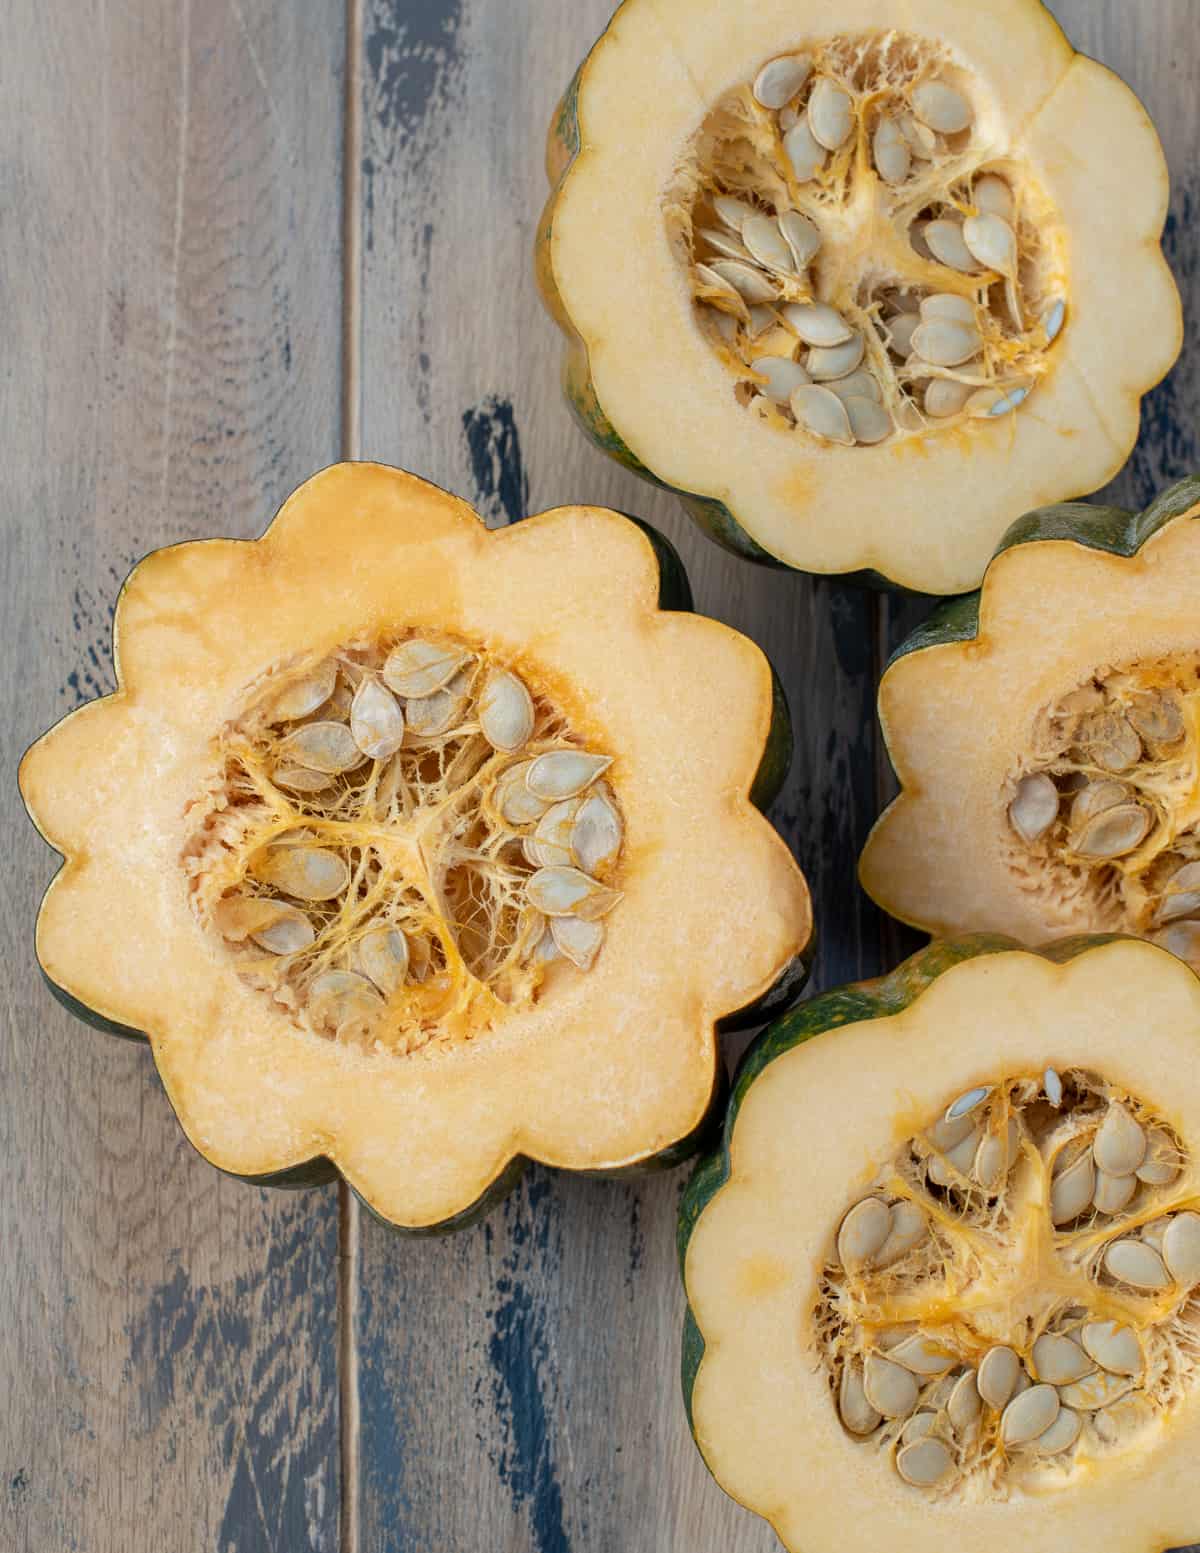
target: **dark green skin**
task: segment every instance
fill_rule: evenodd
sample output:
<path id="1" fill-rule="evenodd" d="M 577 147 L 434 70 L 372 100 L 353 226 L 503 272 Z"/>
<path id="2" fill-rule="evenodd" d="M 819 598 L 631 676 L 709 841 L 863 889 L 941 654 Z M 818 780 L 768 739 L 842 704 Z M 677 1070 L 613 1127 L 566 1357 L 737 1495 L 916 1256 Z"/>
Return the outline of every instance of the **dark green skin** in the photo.
<path id="1" fill-rule="evenodd" d="M 773 669 L 773 720 L 749 798 L 764 811 L 778 794 L 789 768 L 793 744 L 790 716 L 780 680 Z M 642 1163 L 609 1172 L 580 1172 L 623 1178 L 676 1167 L 710 1144 L 719 1125 L 727 1086 L 723 1070 L 717 1062 L 709 1104 L 694 1131 Z M 475 1202 L 451 1218 L 430 1226 L 404 1226 L 384 1218 L 356 1191 L 365 1208 L 396 1232 L 418 1238 L 445 1234 L 476 1223 L 517 1184 L 528 1161 L 521 1155 L 511 1159 Z M 672 543 L 650 524 L 630 515 L 624 515 L 642 531 L 653 549 L 659 571 L 659 607 L 664 610 L 692 612 L 695 606 L 684 564 Z M 735 1029 L 762 1022 L 796 1000 L 802 990 L 807 970 L 807 959 L 801 956 L 784 970 L 773 986 L 750 1006 L 721 1020 L 720 1029 Z M 321 1154 L 282 1170 L 258 1176 L 224 1172 L 252 1185 L 292 1189 L 328 1184 L 341 1176 L 335 1163 Z M 54 982 L 42 969 L 42 975 L 51 993 L 72 1015 L 96 1030 L 124 1039 L 149 1044 L 149 1036 L 94 1009 Z"/>
<path id="2" fill-rule="evenodd" d="M 798 1006 L 763 1030 L 746 1052 L 736 1074 L 719 1146 L 699 1161 L 681 1198 L 677 1231 L 677 1247 L 686 1296 L 686 1252 L 695 1227 L 710 1202 L 729 1179 L 731 1144 L 740 1107 L 752 1085 L 773 1061 L 807 1041 L 847 1025 L 896 1015 L 913 1003 L 938 977 L 962 962 L 984 955 L 1013 952 L 1033 953 L 1060 965 L 1095 947 L 1115 941 L 1121 935 L 1093 935 L 1065 939 L 1033 952 L 1006 936 L 982 935 L 933 942 L 885 977 L 839 988 Z M 704 1340 L 689 1303 L 685 1313 L 682 1342 L 682 1387 L 689 1425 L 693 1427 L 692 1399 L 696 1376 L 704 1354 Z"/>
<path id="3" fill-rule="evenodd" d="M 1200 476 L 1190 476 L 1174 484 L 1141 513 L 1083 502 L 1062 503 L 1034 510 L 1012 523 L 990 561 L 989 569 L 1001 555 L 1019 545 L 1049 541 L 1064 541 L 1127 558 L 1135 556 L 1147 540 L 1171 522 L 1200 505 Z M 974 640 L 978 637 L 980 605 L 984 583 L 979 590 L 944 601 L 898 648 L 889 662 L 926 648 Z"/>

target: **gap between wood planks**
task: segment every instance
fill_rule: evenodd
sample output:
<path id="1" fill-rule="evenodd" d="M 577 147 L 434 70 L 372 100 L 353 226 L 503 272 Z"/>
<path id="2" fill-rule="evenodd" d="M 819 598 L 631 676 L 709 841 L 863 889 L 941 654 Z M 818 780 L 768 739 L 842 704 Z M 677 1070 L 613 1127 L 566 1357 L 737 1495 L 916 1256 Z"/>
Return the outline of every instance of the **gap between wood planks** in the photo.
<path id="1" fill-rule="evenodd" d="M 341 403 L 340 452 L 345 461 L 361 457 L 361 196 L 362 99 L 361 76 L 364 0 L 346 0 L 344 122 L 343 147 Z M 339 1177 L 337 1370 L 339 1394 L 340 1553 L 360 1553 L 359 1464 L 360 1426 L 357 1329 L 360 1262 L 361 1207 L 345 1180 Z"/>

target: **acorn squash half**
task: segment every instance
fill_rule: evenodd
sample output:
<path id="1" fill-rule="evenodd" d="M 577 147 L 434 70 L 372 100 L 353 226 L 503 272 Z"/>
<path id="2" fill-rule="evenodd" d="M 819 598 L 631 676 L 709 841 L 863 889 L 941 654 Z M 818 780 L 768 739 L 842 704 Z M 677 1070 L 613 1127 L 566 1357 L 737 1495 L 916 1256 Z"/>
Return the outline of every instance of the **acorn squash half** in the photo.
<path id="1" fill-rule="evenodd" d="M 1179 482 L 1143 513 L 1072 504 L 1038 510 L 1015 524 L 988 569 L 982 591 L 945 604 L 905 644 L 882 677 L 879 716 L 902 790 L 868 838 L 860 868 L 863 886 L 885 910 L 933 934 L 997 930 L 1031 942 L 1083 931 L 1119 931 L 1152 938 L 1200 966 L 1200 478 Z"/>
<path id="2" fill-rule="evenodd" d="M 554 510 L 491 533 L 467 505 L 417 478 L 382 466 L 342 464 L 317 475 L 293 494 L 261 540 L 185 543 L 147 556 L 122 588 L 114 631 L 119 690 L 70 714 L 27 752 L 20 779 L 29 813 L 66 862 L 46 893 L 37 927 L 37 953 L 50 984 L 88 1019 L 149 1037 L 164 1085 L 189 1139 L 216 1166 L 256 1180 L 312 1179 L 336 1167 L 370 1207 L 400 1227 L 442 1227 L 486 1201 L 525 1156 L 576 1170 L 608 1171 L 687 1153 L 718 1088 L 717 1023 L 770 994 L 791 1001 L 810 932 L 809 898 L 799 867 L 753 804 L 769 801 L 791 744 L 769 666 L 755 645 L 720 624 L 669 607 L 687 602 L 681 567 L 666 543 L 615 512 L 583 507 Z"/>
<path id="3" fill-rule="evenodd" d="M 1200 1065 L 1200 981 L 1176 959 L 1144 942 L 1090 938 L 1032 954 L 1001 938 L 935 944 L 883 980 L 843 989 L 800 1006 L 760 1035 L 737 1076 L 721 1149 L 700 1165 L 683 1198 L 679 1242 L 688 1304 L 682 1377 L 695 1439 L 717 1481 L 739 1502 L 771 1521 L 788 1549 L 813 1553 L 875 1553 L 883 1547 L 1041 1553 L 1102 1548 L 1108 1553 L 1163 1553 L 1200 1535 Z"/>
<path id="4" fill-rule="evenodd" d="M 813 572 L 862 574 L 939 595 L 975 587 L 1004 528 L 1031 506 L 1096 490 L 1123 464 L 1137 437 L 1140 398 L 1175 361 L 1183 341 L 1179 297 L 1160 250 L 1169 180 L 1155 129 L 1132 92 L 1104 66 L 1075 53 L 1040 0 L 847 0 L 834 11 L 807 0 L 625 0 L 573 80 L 551 126 L 547 163 L 552 190 L 536 243 L 542 295 L 568 338 L 564 385 L 577 417 L 596 444 L 630 468 L 676 490 L 699 523 L 736 554 Z"/>

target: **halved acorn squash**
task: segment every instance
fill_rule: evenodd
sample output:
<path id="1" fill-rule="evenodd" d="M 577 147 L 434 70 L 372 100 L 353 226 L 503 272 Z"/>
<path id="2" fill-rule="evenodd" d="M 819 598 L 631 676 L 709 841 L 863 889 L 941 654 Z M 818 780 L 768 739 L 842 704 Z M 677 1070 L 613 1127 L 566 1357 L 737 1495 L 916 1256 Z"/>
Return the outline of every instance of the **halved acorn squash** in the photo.
<path id="1" fill-rule="evenodd" d="M 1168 371 L 1182 345 L 1180 301 L 1159 246 L 1169 196 L 1165 158 L 1145 110 L 1117 76 L 1074 51 L 1040 0 L 849 0 L 834 11 L 806 0 L 625 0 L 573 80 L 551 126 L 547 164 L 552 190 L 537 240 L 537 270 L 548 307 L 567 335 L 566 394 L 591 439 L 628 467 L 676 490 L 695 519 L 736 554 L 819 573 L 865 573 L 934 594 L 975 587 L 1004 528 L 1032 505 L 1096 490 L 1122 465 L 1137 437 L 1140 397 Z"/>
<path id="2" fill-rule="evenodd" d="M 364 464 L 331 467 L 298 489 L 260 541 L 187 543 L 151 554 L 124 584 L 115 621 L 118 692 L 67 716 L 25 755 L 20 782 L 31 816 L 66 862 L 45 896 L 36 951 L 52 987 L 88 1019 L 149 1038 L 167 1092 L 189 1138 L 214 1165 L 254 1180 L 312 1179 L 336 1167 L 373 1210 L 401 1227 L 444 1227 L 487 1200 L 524 1156 L 576 1170 L 607 1171 L 686 1154 L 718 1088 L 717 1023 L 761 999 L 795 997 L 811 919 L 806 883 L 783 843 L 757 811 L 781 778 L 791 740 L 769 666 L 753 644 L 726 627 L 683 611 L 687 582 L 667 543 L 615 512 L 581 507 L 548 512 L 492 533 L 464 503 L 399 470 Z"/>
<path id="3" fill-rule="evenodd" d="M 900 650 L 880 682 L 880 718 L 902 791 L 874 828 L 860 861 L 863 886 L 888 912 L 935 935 L 977 930 L 1010 933 L 1028 942 L 1085 931 L 1121 931 L 1151 938 L 1200 966 L 1200 478 L 1179 482 L 1143 513 L 1072 504 L 1038 510 L 1015 524 L 988 569 L 982 591 L 944 604 Z"/>
<path id="4" fill-rule="evenodd" d="M 737 1077 L 721 1150 L 700 1165 L 683 1199 L 679 1238 L 688 1305 L 682 1377 L 695 1439 L 716 1479 L 737 1501 L 770 1520 L 788 1548 L 809 1553 L 873 1553 L 890 1546 L 971 1553 L 1162 1552 L 1200 1534 L 1200 1066 L 1200 981 L 1178 961 L 1148 943 L 1091 938 L 1032 954 L 1001 938 L 935 944 L 883 980 L 843 989 L 802 1005 L 759 1036 Z"/>

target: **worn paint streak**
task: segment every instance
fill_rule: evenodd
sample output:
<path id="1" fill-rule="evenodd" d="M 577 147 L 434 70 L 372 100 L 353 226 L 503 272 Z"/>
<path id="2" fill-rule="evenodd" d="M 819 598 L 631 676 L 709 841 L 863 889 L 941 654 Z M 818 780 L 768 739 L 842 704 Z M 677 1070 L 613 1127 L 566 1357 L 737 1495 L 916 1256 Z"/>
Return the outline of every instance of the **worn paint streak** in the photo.
<path id="1" fill-rule="evenodd" d="M 392 168 L 399 157 L 411 155 L 413 140 L 429 138 L 432 119 L 451 102 L 460 84 L 463 65 L 461 42 L 463 0 L 424 0 L 416 7 L 407 0 L 369 0 L 364 20 L 365 106 L 368 149 L 362 160 L 364 229 L 367 250 L 373 249 L 376 211 L 375 181 L 382 168 Z M 426 158 L 411 157 L 415 169 Z"/>
<path id="2" fill-rule="evenodd" d="M 558 1385 L 543 1292 L 554 1283 L 553 1268 L 561 1257 L 560 1211 L 546 1172 L 531 1169 L 520 1191 L 506 1200 L 503 1213 L 506 1243 L 494 1284 L 498 1301 L 489 1315 L 491 1331 L 486 1350 L 492 1373 L 492 1406 L 501 1431 L 501 1447 L 492 1453 L 495 1469 L 510 1494 L 514 1509 L 527 1508 L 534 1553 L 571 1553 L 551 1415 Z"/>
<path id="3" fill-rule="evenodd" d="M 465 411 L 462 416 L 462 425 L 478 507 L 491 526 L 518 521 L 527 515 L 529 502 L 529 479 L 524 467 L 520 437 L 510 400 L 490 394 L 478 405 Z"/>
<path id="4" fill-rule="evenodd" d="M 126 1380 L 138 1407 L 138 1432 L 162 1436 L 164 1463 L 174 1459 L 178 1434 L 198 1427 L 216 1436 L 230 1478 L 216 1549 L 226 1553 L 334 1553 L 337 1531 L 336 1486 L 337 1438 L 335 1328 L 337 1218 L 331 1193 L 320 1199 L 304 1192 L 264 1216 L 253 1249 L 261 1257 L 254 1270 L 215 1286 L 196 1283 L 182 1251 L 170 1276 L 150 1293 L 139 1315 L 127 1326 Z M 279 1201 L 263 1192 L 264 1203 Z"/>
<path id="5" fill-rule="evenodd" d="M 133 564 L 132 557 L 126 565 L 110 563 L 105 569 L 107 580 L 96 586 L 81 582 L 74 588 L 70 606 L 70 637 L 55 636 L 52 642 L 63 658 L 75 660 L 75 665 L 59 688 L 59 695 L 70 709 L 110 692 L 116 687 L 113 661 L 112 634 L 117 595 Z M 75 561 L 77 571 L 82 569 L 83 558 L 76 546 Z"/>

